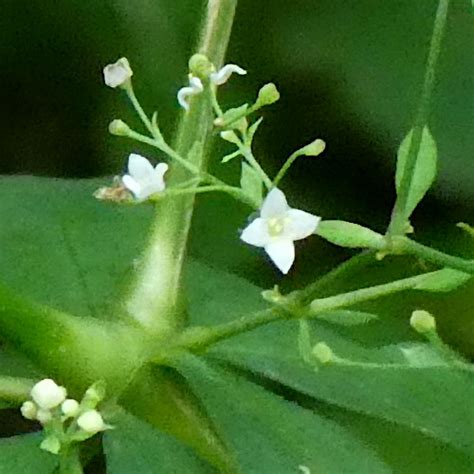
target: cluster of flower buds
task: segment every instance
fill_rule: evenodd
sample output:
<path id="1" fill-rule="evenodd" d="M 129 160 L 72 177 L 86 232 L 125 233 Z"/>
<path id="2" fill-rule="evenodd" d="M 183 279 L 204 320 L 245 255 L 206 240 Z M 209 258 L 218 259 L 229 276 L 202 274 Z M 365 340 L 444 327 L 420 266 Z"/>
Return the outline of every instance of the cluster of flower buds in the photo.
<path id="1" fill-rule="evenodd" d="M 25 401 L 21 407 L 21 413 L 26 419 L 38 421 L 43 427 L 46 436 L 41 444 L 41 448 L 57 455 L 62 447 L 71 443 L 83 441 L 111 427 L 105 423 L 101 414 L 97 409 L 98 404 L 104 399 L 105 391 L 103 383 L 96 383 L 87 390 L 81 402 L 71 398 L 67 398 L 67 391 L 63 386 L 58 386 L 53 379 L 44 379 L 34 385 L 31 391 L 31 400 Z"/>

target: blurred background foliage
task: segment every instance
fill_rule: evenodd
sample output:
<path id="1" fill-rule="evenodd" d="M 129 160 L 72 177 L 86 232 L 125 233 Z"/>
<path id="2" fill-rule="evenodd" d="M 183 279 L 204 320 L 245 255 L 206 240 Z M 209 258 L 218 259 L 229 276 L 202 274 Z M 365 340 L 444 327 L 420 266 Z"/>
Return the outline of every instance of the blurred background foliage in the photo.
<path id="1" fill-rule="evenodd" d="M 395 196 L 393 180 L 396 149 L 412 122 L 420 89 L 437 0 L 360 1 L 338 0 L 240 0 L 228 58 L 249 70 L 247 78 L 233 78 L 221 91 L 223 104 L 233 107 L 253 98 L 261 84 L 274 80 L 282 94 L 281 102 L 264 112 L 265 121 L 256 140 L 255 151 L 272 174 L 293 150 L 319 136 L 327 141 L 327 150 L 322 157 L 297 162 L 284 184 L 293 205 L 326 217 L 350 220 L 384 231 Z M 141 152 L 151 158 L 162 159 L 152 150 L 108 135 L 107 126 L 112 118 L 122 118 L 131 125 L 140 127 L 123 95 L 102 85 L 102 66 L 126 55 L 134 68 L 134 87 L 146 111 L 158 110 L 161 127 L 169 138 L 180 114 L 175 93 L 186 82 L 187 60 L 192 51 L 204 2 L 196 0 L 2 0 L 0 20 L 0 99 L 2 106 L 0 174 L 30 174 L 58 177 L 95 177 L 121 173 L 129 151 Z M 417 239 L 457 254 L 472 255 L 473 242 L 453 225 L 460 221 L 474 222 L 474 142 L 471 135 L 474 128 L 474 17 L 469 0 L 453 0 L 448 23 L 430 123 L 440 151 L 439 177 L 435 187 L 412 217 Z M 240 245 L 236 228 L 243 227 L 249 212 L 221 195 L 218 199 L 200 198 L 191 242 L 191 254 L 216 266 L 222 266 L 268 287 L 281 278 L 255 249 Z M 409 332 L 407 320 L 414 306 L 430 307 L 440 320 L 445 339 L 474 355 L 474 288 L 472 284 L 453 295 L 385 303 L 377 309 L 388 314 L 396 336 Z M 302 244 L 291 279 L 282 280 L 283 288 L 306 283 L 349 255 L 315 238 Z M 394 266 L 385 262 L 378 266 L 381 279 L 424 269 L 420 262 L 396 259 Z M 219 170 L 231 179 L 238 179 L 238 161 Z M 375 279 L 373 270 L 348 283 L 358 287 Z M 214 162 L 227 151 L 226 144 L 218 145 Z M 370 329 L 359 336 L 370 341 Z"/>

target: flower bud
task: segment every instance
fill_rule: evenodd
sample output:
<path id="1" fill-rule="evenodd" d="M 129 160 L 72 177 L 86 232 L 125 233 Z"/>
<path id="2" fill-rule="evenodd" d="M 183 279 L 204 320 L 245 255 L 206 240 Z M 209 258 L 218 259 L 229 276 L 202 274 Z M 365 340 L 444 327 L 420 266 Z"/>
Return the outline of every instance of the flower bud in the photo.
<path id="1" fill-rule="evenodd" d="M 112 64 L 107 65 L 103 70 L 104 80 L 106 85 L 112 88 L 122 87 L 126 87 L 130 82 L 133 72 L 131 68 L 127 59 L 123 57 L 116 62 Z"/>
<path id="2" fill-rule="evenodd" d="M 324 141 L 321 139 L 317 139 L 312 142 L 299 150 L 298 153 L 299 155 L 312 156 L 317 156 L 322 153 L 325 149 L 326 145 Z"/>
<path id="3" fill-rule="evenodd" d="M 410 320 L 410 324 L 419 334 L 424 334 L 435 331 L 436 327 L 436 322 L 434 317 L 428 312 L 424 310 L 417 310 L 412 313 Z"/>
<path id="4" fill-rule="evenodd" d="M 43 409 L 39 409 L 37 412 L 36 419 L 43 425 L 45 425 L 51 421 L 52 417 L 51 411 Z"/>
<path id="5" fill-rule="evenodd" d="M 213 65 L 205 55 L 201 54 L 194 54 L 190 59 L 188 64 L 191 74 L 201 79 L 205 79 L 209 77 L 211 73 L 213 73 L 215 69 L 214 65 Z"/>
<path id="6" fill-rule="evenodd" d="M 103 431 L 108 428 L 106 424 L 105 424 L 101 415 L 97 410 L 88 410 L 79 417 L 77 421 L 78 426 L 84 431 L 90 434 L 94 434 L 98 432 Z"/>
<path id="7" fill-rule="evenodd" d="M 113 135 L 118 136 L 128 136 L 131 130 L 129 126 L 126 123 L 119 119 L 116 119 L 111 122 L 110 123 L 108 128 L 110 133 Z"/>
<path id="8" fill-rule="evenodd" d="M 31 401 L 27 401 L 22 404 L 22 405 L 20 410 L 23 417 L 29 420 L 36 420 L 36 418 L 38 410 L 36 404 Z"/>
<path id="9" fill-rule="evenodd" d="M 334 355 L 331 349 L 326 343 L 322 342 L 320 342 L 313 347 L 312 351 L 312 355 L 322 364 L 327 364 L 334 360 Z"/>
<path id="10" fill-rule="evenodd" d="M 79 404 L 76 400 L 72 399 L 67 399 L 62 403 L 61 408 L 62 413 L 68 418 L 72 418 L 76 416 L 79 412 Z"/>
<path id="11" fill-rule="evenodd" d="M 105 398 L 106 393 L 106 389 L 105 382 L 101 381 L 97 381 L 86 390 L 83 400 L 83 402 L 87 407 L 94 408 Z"/>
<path id="12" fill-rule="evenodd" d="M 258 108 L 268 105 L 270 105 L 278 101 L 280 97 L 280 94 L 276 87 L 274 83 L 268 83 L 263 86 L 259 91 L 256 103 L 255 102 L 255 107 Z"/>
<path id="13" fill-rule="evenodd" d="M 66 399 L 67 393 L 65 388 L 59 386 L 51 379 L 43 379 L 34 386 L 31 391 L 31 396 L 36 403 L 41 409 L 48 410 L 56 407 L 62 403 Z"/>

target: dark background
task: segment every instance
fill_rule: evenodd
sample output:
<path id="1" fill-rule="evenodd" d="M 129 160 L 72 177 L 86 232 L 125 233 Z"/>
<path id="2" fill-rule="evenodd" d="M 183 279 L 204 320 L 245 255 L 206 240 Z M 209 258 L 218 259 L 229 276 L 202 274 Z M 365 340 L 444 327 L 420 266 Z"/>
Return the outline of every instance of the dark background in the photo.
<path id="1" fill-rule="evenodd" d="M 272 175 L 292 151 L 319 136 L 327 141 L 327 151 L 320 158 L 300 160 L 284 183 L 292 204 L 327 218 L 351 220 L 384 231 L 395 196 L 393 181 L 396 151 L 413 118 L 420 90 L 436 5 L 436 0 L 363 0 L 359 1 L 339 0 L 240 0 L 228 58 L 248 70 L 246 78 L 235 77 L 221 90 L 223 103 L 233 106 L 252 99 L 263 82 L 274 81 L 282 94 L 281 102 L 265 111 L 265 120 L 256 140 L 255 151 Z M 90 177 L 121 174 L 128 153 L 135 150 L 155 159 L 162 158 L 153 151 L 107 134 L 109 120 L 120 117 L 133 126 L 140 126 L 123 95 L 103 85 L 102 67 L 122 56 L 128 56 L 133 68 L 135 89 L 148 113 L 158 109 L 161 127 L 169 138 L 180 112 L 175 93 L 186 82 L 187 60 L 192 51 L 204 2 L 195 0 L 3 0 L 0 9 L 0 98 L 1 110 L 0 174 L 31 174 L 60 177 Z M 414 215 L 415 237 L 456 254 L 471 255 L 473 242 L 453 225 L 460 221 L 474 222 L 474 142 L 472 138 L 474 127 L 474 16 L 469 0 L 453 0 L 441 59 L 430 124 L 439 148 L 440 161 L 438 182 Z M 248 211 L 221 196 L 216 200 L 200 199 L 191 248 L 194 255 L 259 281 L 264 287 L 273 284 L 278 275 L 256 250 L 239 244 L 236 226 L 244 226 Z M 348 253 L 315 239 L 302 243 L 292 280 L 283 280 L 283 287 L 303 283 L 347 257 Z M 447 338 L 470 346 L 474 329 L 472 304 L 474 288 L 463 292 L 463 318 L 454 310 L 445 320 L 453 322 Z M 238 178 L 238 162 L 229 164 L 224 173 L 234 179 Z M 224 145 L 216 154 L 228 151 Z"/>

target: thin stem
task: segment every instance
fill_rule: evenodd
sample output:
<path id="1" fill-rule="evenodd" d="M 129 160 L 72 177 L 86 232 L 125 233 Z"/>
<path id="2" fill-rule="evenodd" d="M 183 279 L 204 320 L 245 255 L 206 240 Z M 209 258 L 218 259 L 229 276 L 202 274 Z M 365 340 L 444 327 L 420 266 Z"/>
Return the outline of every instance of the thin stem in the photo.
<path id="1" fill-rule="evenodd" d="M 398 236 L 392 239 L 392 245 L 396 252 L 413 255 L 441 266 L 447 267 L 467 273 L 474 274 L 474 261 L 450 255 L 423 245 L 407 238 Z"/>
<path id="2" fill-rule="evenodd" d="M 276 176 L 273 181 L 273 187 L 277 187 L 282 178 L 284 177 L 288 170 L 292 165 L 294 162 L 301 154 L 300 150 L 299 150 L 295 152 L 289 157 L 281 168 Z"/>
<path id="3" fill-rule="evenodd" d="M 237 145 L 241 153 L 250 165 L 257 171 L 266 187 L 270 190 L 274 186 L 272 181 L 265 172 L 256 159 L 253 155 L 250 147 L 245 145 L 241 140 L 237 140 Z"/>
<path id="4" fill-rule="evenodd" d="M 130 82 L 130 84 L 125 90 L 135 110 L 139 116 L 145 126 L 153 137 L 157 138 L 156 135 L 155 130 L 150 120 L 147 115 L 143 109 L 136 96 L 133 88 Z"/>
<path id="5" fill-rule="evenodd" d="M 437 9 L 431 41 L 421 96 L 414 124 L 412 136 L 404 170 L 399 189 L 397 198 L 392 215 L 392 219 L 389 228 L 390 235 L 400 235 L 404 234 L 404 230 L 408 219 L 407 210 L 408 199 L 422 138 L 423 129 L 427 123 L 429 114 L 430 101 L 435 81 L 435 75 L 438 59 L 440 54 L 450 0 L 440 0 Z"/>
<path id="6" fill-rule="evenodd" d="M 182 296 L 183 286 L 181 279 L 185 253 L 194 205 L 194 194 L 188 194 L 158 203 L 148 245 L 124 306 L 130 317 L 152 333 L 168 334 L 179 330 L 185 322 L 184 300 Z M 179 160 L 183 167 L 171 169 L 168 183 L 170 187 L 178 186 L 189 178 L 190 171 L 199 176 L 203 176 L 207 165 L 207 151 L 212 133 L 213 113 L 209 91 L 205 91 L 201 94 L 195 97 L 190 110 L 182 115 L 173 149 L 164 146 L 164 153 L 172 154 L 172 158 L 185 157 L 188 165 L 184 165 L 183 160 Z M 231 31 L 237 0 L 209 0 L 198 51 L 207 56 L 216 67 L 220 67 L 223 61 Z M 215 178 L 209 178 L 212 184 L 223 184 L 215 182 Z M 153 146 L 159 146 L 154 143 L 149 143 Z"/>

